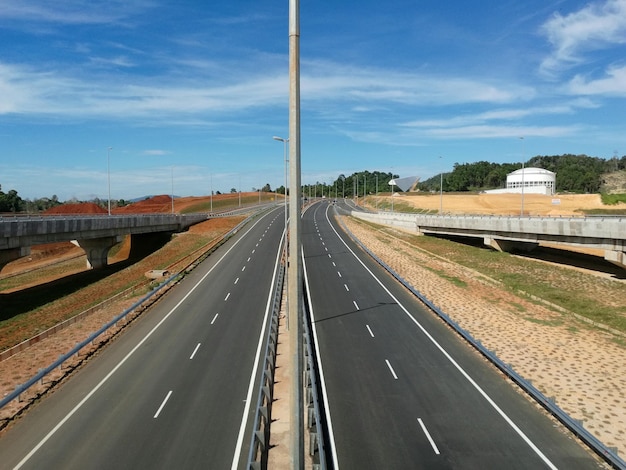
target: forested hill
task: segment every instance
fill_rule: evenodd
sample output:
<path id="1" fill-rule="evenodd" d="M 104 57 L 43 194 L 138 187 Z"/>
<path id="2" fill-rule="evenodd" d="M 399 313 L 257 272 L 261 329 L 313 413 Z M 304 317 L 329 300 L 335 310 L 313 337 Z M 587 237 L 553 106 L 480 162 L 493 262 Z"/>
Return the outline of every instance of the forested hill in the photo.
<path id="1" fill-rule="evenodd" d="M 533 167 L 542 168 L 556 173 L 556 187 L 558 192 L 589 193 L 597 193 L 607 190 L 606 184 L 607 174 L 623 173 L 624 177 L 616 181 L 624 181 L 621 188 L 613 188 L 612 192 L 626 193 L 626 156 L 605 159 L 583 155 L 576 155 L 567 154 L 558 156 L 536 156 L 524 163 L 524 167 Z M 448 192 L 455 191 L 469 191 L 502 188 L 506 187 L 506 175 L 522 167 L 522 163 L 507 163 L 503 164 L 481 161 L 475 163 L 455 164 L 452 172 L 443 174 L 443 190 Z M 418 188 L 423 191 L 439 191 L 441 182 L 441 175 L 437 175 L 419 183 Z"/>

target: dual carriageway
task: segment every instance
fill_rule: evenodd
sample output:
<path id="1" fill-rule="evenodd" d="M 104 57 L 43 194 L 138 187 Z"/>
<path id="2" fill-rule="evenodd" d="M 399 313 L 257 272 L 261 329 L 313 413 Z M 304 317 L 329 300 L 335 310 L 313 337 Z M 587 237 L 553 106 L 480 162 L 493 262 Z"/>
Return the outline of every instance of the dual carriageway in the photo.
<path id="1" fill-rule="evenodd" d="M 302 237 L 306 311 L 311 316 L 326 428 L 325 468 L 345 469 L 468 468 L 602 468 L 601 464 L 568 433 L 504 379 L 500 374 L 353 243 L 334 218 L 334 206 L 324 202 L 310 206 L 303 214 Z M 277 207 L 254 219 L 190 274 L 122 336 L 7 431 L 0 439 L 0 468 L 65 468 L 189 468 L 246 469 L 255 412 L 251 406 L 260 381 L 260 354 L 268 323 L 271 298 L 284 242 L 284 208 Z"/>

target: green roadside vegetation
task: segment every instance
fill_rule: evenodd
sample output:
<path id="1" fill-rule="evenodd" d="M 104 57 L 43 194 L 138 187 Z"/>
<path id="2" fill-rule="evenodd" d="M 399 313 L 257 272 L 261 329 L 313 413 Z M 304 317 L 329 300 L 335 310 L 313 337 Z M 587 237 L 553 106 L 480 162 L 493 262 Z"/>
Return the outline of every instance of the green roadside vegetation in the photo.
<path id="1" fill-rule="evenodd" d="M 432 214 L 437 214 L 438 211 L 426 209 L 419 208 L 405 202 L 399 201 L 394 201 L 393 207 L 391 203 L 389 198 L 381 198 L 378 202 L 377 209 L 381 211 L 390 211 L 393 209 L 393 211 L 403 213 L 408 213 L 423 214 L 427 215 Z M 376 207 L 372 205 L 372 201 L 366 201 L 370 208 L 374 209 Z M 407 193 L 407 195 L 412 195 L 412 193 Z"/>
<path id="2" fill-rule="evenodd" d="M 585 210 L 583 211 L 585 215 L 596 216 L 604 215 L 611 216 L 626 216 L 626 209 L 622 208 L 618 209 L 610 207 L 618 204 L 619 203 L 626 203 L 626 194 L 611 194 L 601 193 L 601 201 L 607 206 L 606 208 L 598 209 Z"/>
<path id="3" fill-rule="evenodd" d="M 602 193 L 601 195 L 601 199 L 604 204 L 609 205 L 613 205 L 617 204 L 621 202 L 626 204 L 626 194 L 610 194 Z"/>
<path id="4" fill-rule="evenodd" d="M 440 238 L 414 235 L 360 220 L 354 219 L 358 223 L 368 226 L 377 232 L 400 238 L 411 245 L 442 257 L 478 272 L 500 282 L 505 289 L 517 293 L 521 292 L 535 296 L 568 311 L 626 333 L 626 286 L 623 280 L 613 279 L 607 276 L 599 276 L 582 271 L 536 261 L 481 247 L 468 245 Z"/>

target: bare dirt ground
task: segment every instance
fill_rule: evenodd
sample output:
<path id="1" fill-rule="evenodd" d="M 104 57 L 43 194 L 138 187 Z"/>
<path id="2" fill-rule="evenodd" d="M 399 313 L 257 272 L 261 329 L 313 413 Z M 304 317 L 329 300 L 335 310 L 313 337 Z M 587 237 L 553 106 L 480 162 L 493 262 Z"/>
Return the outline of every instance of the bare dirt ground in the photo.
<path id="1" fill-rule="evenodd" d="M 398 193 L 393 197 L 394 201 L 407 204 L 416 208 L 438 212 L 441 207 L 444 214 L 477 214 L 500 215 L 520 215 L 522 206 L 521 194 L 444 194 L 441 199 L 439 194 L 415 193 Z M 559 194 L 552 196 L 533 194 L 525 194 L 523 212 L 524 216 L 583 216 L 583 210 L 608 208 L 601 201 L 600 195 L 596 194 L 583 195 L 573 194 Z M 626 208 L 626 204 L 621 203 L 611 208 Z M 374 198 L 369 198 L 369 205 L 375 205 Z M 386 201 L 390 206 L 390 197 L 379 198 Z"/>

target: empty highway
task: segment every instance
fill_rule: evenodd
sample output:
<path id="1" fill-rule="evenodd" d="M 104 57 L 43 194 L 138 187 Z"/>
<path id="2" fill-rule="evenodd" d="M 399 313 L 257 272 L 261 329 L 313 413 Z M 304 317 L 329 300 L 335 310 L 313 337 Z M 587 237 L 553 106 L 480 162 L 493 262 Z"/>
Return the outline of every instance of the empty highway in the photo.
<path id="1" fill-rule="evenodd" d="M 276 277 L 284 225 L 284 213 L 280 207 L 254 219 L 222 246 L 104 351 L 14 425 L 0 439 L 0 469 L 132 469 L 145 468 L 158 469 L 189 468 L 246 469 L 254 410 L 258 389 L 260 344 L 264 341 L 273 282 Z"/>
<path id="2" fill-rule="evenodd" d="M 303 247 L 305 263 L 305 279 L 311 296 L 309 304 L 322 374 L 322 389 L 329 427 L 330 445 L 326 450 L 334 469 L 392 469 L 425 468 L 429 469 L 542 468 L 582 469 L 601 468 L 600 464 L 565 431 L 525 397 L 480 356 L 440 321 L 357 247 L 340 229 L 333 218 L 334 206 L 322 202 L 306 211 L 303 218 Z"/>

